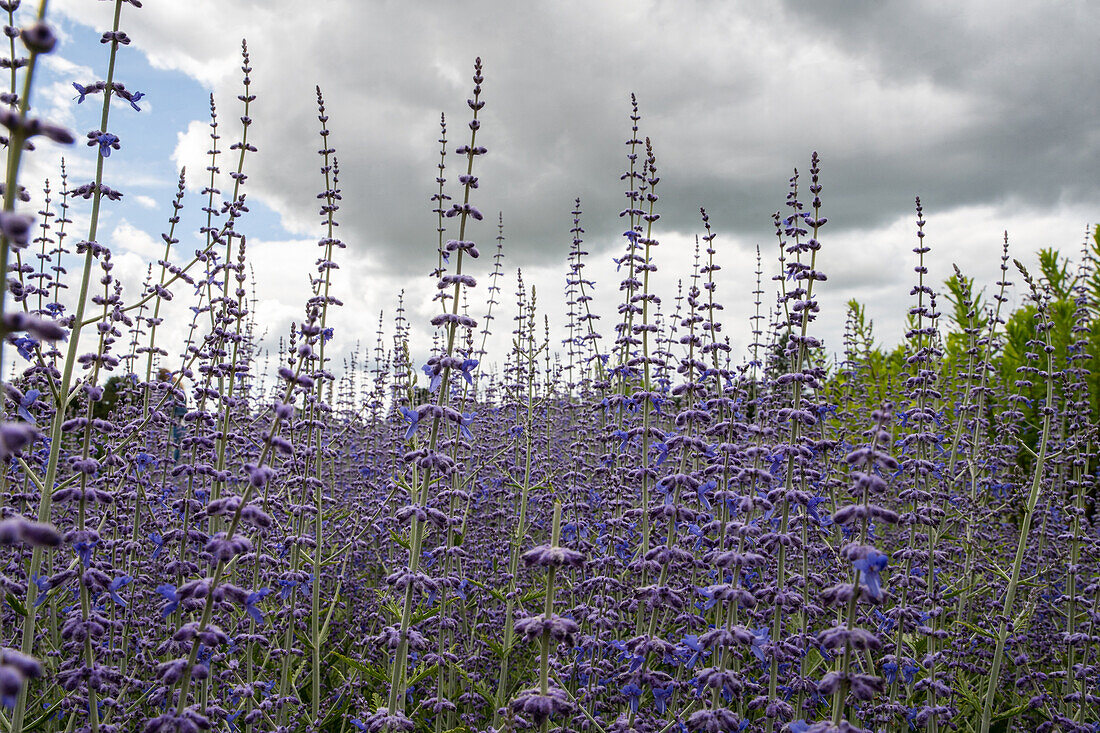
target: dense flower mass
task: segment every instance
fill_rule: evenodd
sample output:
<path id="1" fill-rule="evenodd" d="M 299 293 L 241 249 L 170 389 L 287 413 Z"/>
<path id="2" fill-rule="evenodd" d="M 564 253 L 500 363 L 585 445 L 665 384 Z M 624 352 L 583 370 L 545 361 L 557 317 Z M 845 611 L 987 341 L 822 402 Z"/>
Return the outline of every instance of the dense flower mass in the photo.
<path id="1" fill-rule="evenodd" d="M 778 262 L 771 272 L 758 249 L 754 284 L 720 266 L 717 217 L 702 208 L 695 251 L 661 256 L 658 155 L 633 94 L 627 120 L 617 323 L 601 324 L 595 281 L 588 276 L 580 197 L 574 201 L 564 292 L 565 341 L 551 334 L 546 307 L 521 274 L 507 285 L 502 213 L 491 265 L 479 259 L 483 156 L 486 69 L 475 59 L 463 141 L 452 149 L 443 117 L 433 204 L 437 239 L 429 342 L 417 343 L 402 293 L 368 353 L 347 351 L 366 337 L 336 328 L 342 187 L 324 94 L 316 88 L 320 146 L 318 258 L 301 315 L 266 362 L 250 280 L 246 193 L 253 94 L 248 46 L 241 44 L 240 135 L 222 156 L 223 129 L 212 97 L 208 178 L 199 206 L 205 219 L 194 255 L 182 251 L 183 170 L 158 258 L 139 293 L 124 290 L 94 214 L 75 236 L 71 208 L 108 206 L 123 194 L 108 185 L 126 151 L 111 117 L 140 112 L 145 93 L 126 90 L 116 60 L 132 39 L 119 27 L 142 3 L 115 0 L 114 26 L 102 33 L 108 80 L 73 82 L 75 104 L 102 104 L 102 128 L 86 132 L 95 181 L 45 187 L 37 214 L 17 177 L 34 135 L 71 145 L 74 133 L 32 116 L 20 95 L 57 39 L 44 18 L 1 0 L 11 51 L 12 80 L 0 116 L 8 158 L 0 236 L 8 290 L 0 308 L 0 344 L 19 367 L 0 386 L 0 731 L 328 731 L 495 733 L 514 730 L 684 733 L 963 730 L 1095 731 L 1100 715 L 1100 538 L 1096 523 L 1100 227 L 1076 268 L 1053 249 L 1041 252 L 1039 278 L 1018 266 L 1023 304 L 1014 310 L 1007 233 L 993 296 L 959 271 L 942 285 L 929 280 L 925 211 L 918 198 L 907 342 L 890 351 L 878 346 L 863 306 L 852 300 L 845 315 L 824 313 L 817 297 L 829 284 L 818 253 L 828 245 L 823 160 L 814 152 L 772 217 Z M 750 344 L 736 344 L 723 330 L 725 292 L 755 285 Z M 189 341 L 165 344 L 162 305 L 179 297 L 192 303 Z M 487 351 L 507 287 L 516 293 L 510 353 Z M 818 318 L 847 317 L 843 343 L 822 343 Z M 675 293 L 658 293 L 657 267 L 680 270 Z"/>

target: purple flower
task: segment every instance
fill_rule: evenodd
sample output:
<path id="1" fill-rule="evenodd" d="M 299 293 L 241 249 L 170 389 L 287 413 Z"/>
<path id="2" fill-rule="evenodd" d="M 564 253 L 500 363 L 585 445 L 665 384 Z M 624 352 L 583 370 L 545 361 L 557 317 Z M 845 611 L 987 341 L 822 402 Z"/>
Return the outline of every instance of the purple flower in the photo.
<path id="1" fill-rule="evenodd" d="M 33 521 L 17 515 L 0 520 L 0 545 L 12 545 L 21 542 L 34 547 L 55 547 L 61 544 L 61 535 L 51 525 Z"/>
<path id="2" fill-rule="evenodd" d="M 56 45 L 57 41 L 56 37 L 48 25 L 44 22 L 39 21 L 33 25 L 22 30 L 20 34 L 24 44 L 32 53 L 39 54 L 43 54 L 50 53 Z"/>
<path id="3" fill-rule="evenodd" d="M 95 85 L 91 85 L 90 87 L 85 87 L 78 83 L 74 82 L 72 84 L 77 91 L 79 95 L 77 99 L 77 103 L 80 104 L 84 102 L 87 95 L 96 92 Z"/>
<path id="4" fill-rule="evenodd" d="M 431 364 L 425 364 L 422 368 L 422 370 L 426 376 L 428 376 L 430 380 L 429 385 L 429 391 L 432 392 L 436 391 L 440 386 L 442 377 L 440 371 L 436 371 Z"/>
<path id="5" fill-rule="evenodd" d="M 65 330 L 55 321 L 34 316 L 21 311 L 3 314 L 2 329 L 9 332 L 23 331 L 40 340 L 51 341 L 59 340 L 65 338 Z M 4 220 L 0 213 L 0 222 Z M 0 228 L 4 227 L 1 222 Z"/>
<path id="6" fill-rule="evenodd" d="M 31 216 L 7 211 L 0 211 L 0 234 L 7 238 L 12 247 L 20 250 L 29 245 L 29 236 L 34 225 L 34 221 Z"/>
<path id="7" fill-rule="evenodd" d="M 27 361 L 33 361 L 34 357 L 33 351 L 38 345 L 38 341 L 31 337 L 27 336 L 20 336 L 11 341 L 16 347 L 17 353 Z"/>
<path id="8" fill-rule="evenodd" d="M 694 668 L 698 662 L 700 657 L 705 651 L 700 644 L 698 635 L 693 634 L 684 635 L 683 643 L 691 653 L 686 662 L 686 665 L 691 668 Z"/>
<path id="9" fill-rule="evenodd" d="M 93 147 L 98 145 L 101 157 L 109 157 L 112 148 L 116 150 L 120 149 L 120 140 L 116 135 L 100 131 L 88 132 L 88 145 Z"/>

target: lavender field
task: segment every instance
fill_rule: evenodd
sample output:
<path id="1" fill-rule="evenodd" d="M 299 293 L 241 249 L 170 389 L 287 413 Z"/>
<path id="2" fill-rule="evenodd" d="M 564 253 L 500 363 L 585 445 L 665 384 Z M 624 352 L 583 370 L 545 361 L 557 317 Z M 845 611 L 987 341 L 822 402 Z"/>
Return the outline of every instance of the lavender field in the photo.
<path id="1" fill-rule="evenodd" d="M 431 316 L 399 290 L 381 315 L 340 315 L 366 282 L 338 277 L 351 254 L 371 244 L 341 240 L 341 217 L 371 198 L 341 187 L 339 128 L 320 78 L 302 148 L 314 150 L 315 267 L 289 330 L 269 334 L 258 301 L 252 228 L 250 165 L 267 151 L 253 137 L 261 62 L 241 43 L 237 98 L 211 98 L 205 170 L 184 169 L 141 286 L 126 285 L 103 217 L 132 193 L 116 167 L 131 145 L 121 123 L 172 91 L 127 87 L 128 20 L 145 11 L 138 0 L 111 0 L 113 25 L 103 28 L 95 78 L 71 78 L 73 105 L 101 110 L 97 129 L 71 129 L 39 115 L 36 92 L 59 43 L 45 3 L 0 0 L 7 44 L 0 98 L 6 160 L 0 254 L 8 285 L 0 310 L 3 411 L 0 446 L 0 731 L 191 733 L 195 731 L 717 733 L 747 732 L 1100 731 L 1100 518 L 1095 514 L 1100 363 L 1100 225 L 1083 239 L 1017 254 L 1009 232 L 993 233 L 997 279 L 985 283 L 957 266 L 946 280 L 930 274 L 954 255 L 925 234 L 932 216 L 915 196 L 908 241 L 903 342 L 884 345 L 863 302 L 827 308 L 830 193 L 828 153 L 792 152 L 785 197 L 756 213 L 775 237 L 755 248 L 755 271 L 721 266 L 722 212 L 693 206 L 694 245 L 663 246 L 661 139 L 649 135 L 643 98 L 622 92 L 620 167 L 602 180 L 621 189 L 616 242 L 590 241 L 582 197 L 559 203 L 558 290 L 536 287 L 510 253 L 509 213 L 483 208 L 485 164 L 500 149 L 485 113 L 495 101 L 492 64 L 469 59 L 464 117 L 440 116 L 419 229 L 435 269 L 401 274 L 430 284 Z M 593 250 L 613 253 L 615 280 L 595 279 Z M 48 181 L 33 176 L 28 160 L 49 166 Z"/>

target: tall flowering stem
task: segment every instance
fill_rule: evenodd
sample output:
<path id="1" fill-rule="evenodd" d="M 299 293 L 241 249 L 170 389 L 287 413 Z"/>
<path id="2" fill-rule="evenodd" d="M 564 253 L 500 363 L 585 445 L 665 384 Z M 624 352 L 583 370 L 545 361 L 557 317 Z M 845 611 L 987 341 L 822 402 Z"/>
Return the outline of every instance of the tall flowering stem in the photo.
<path id="1" fill-rule="evenodd" d="M 1053 327 L 1047 309 L 1047 301 L 1040 292 L 1038 287 L 1022 264 L 1013 260 L 1030 287 L 1031 298 L 1036 306 L 1036 330 L 1041 334 L 1043 351 L 1045 358 L 1045 369 L 1042 373 L 1046 386 L 1045 403 L 1042 409 L 1043 421 L 1030 490 L 1020 526 L 1017 547 L 1011 575 L 1005 590 L 1004 601 L 998 625 L 997 640 L 984 699 L 980 729 L 981 733 L 989 733 L 994 704 L 1008 635 L 1009 616 L 1012 612 L 1020 579 L 1021 570 L 1028 543 L 1033 518 L 1043 480 L 1051 434 L 1052 421 L 1054 413 L 1054 349 L 1050 332 Z"/>
<path id="2" fill-rule="evenodd" d="M 68 407 L 79 393 L 72 386 L 92 268 L 93 257 L 102 251 L 96 243 L 101 203 L 104 193 L 102 182 L 106 150 L 101 147 L 97 158 L 88 235 L 84 245 L 85 254 L 81 282 L 71 326 L 61 380 L 58 384 L 58 404 L 50 427 L 50 450 L 42 486 L 49 488 L 41 491 L 38 515 L 38 522 L 48 522 L 51 516 L 52 489 L 56 484 L 62 444 L 62 426 L 65 421 Z M 41 573 L 44 557 L 43 549 L 36 547 L 32 554 L 27 574 L 27 603 L 28 613 L 24 619 L 21 653 L 32 656 L 37 635 L 37 597 L 40 589 L 33 579 Z M 99 130 L 105 134 L 108 124 L 116 60 L 119 44 L 117 37 L 123 0 L 115 0 L 112 32 L 117 35 L 110 43 L 108 66 Z M 9 160 L 5 194 L 5 214 L 14 202 L 19 158 L 26 136 L 26 128 L 20 124 L 13 132 L 9 145 Z M 22 733 L 27 706 L 27 689 L 25 686 L 17 699 L 11 726 L 12 733 Z M 29 100 L 31 73 L 27 70 L 20 119 L 24 117 Z M 7 245 L 0 246 L 0 269 L 7 271 Z M 40 5 L 40 20 L 44 14 L 46 3 Z"/>
<path id="3" fill-rule="evenodd" d="M 461 287 L 473 284 L 473 278 L 462 275 L 463 255 L 478 256 L 476 245 L 465 239 L 467 225 L 470 219 L 482 220 L 482 214 L 470 202 L 471 193 L 479 184 L 472 172 L 475 158 L 487 152 L 485 148 L 476 144 L 480 122 L 478 114 L 485 104 L 481 99 L 482 65 L 479 57 L 475 61 L 473 98 L 466 101 L 474 114 L 469 126 L 471 133 L 469 144 L 457 148 L 456 153 L 467 157 L 466 173 L 458 178 L 463 187 L 463 201 L 447 211 L 446 216 L 459 218 L 458 239 L 447 241 L 445 248 L 455 256 L 454 275 L 444 275 L 440 280 L 441 287 L 453 286 L 451 310 L 433 319 L 433 325 L 444 326 L 446 345 L 442 355 L 429 360 L 430 389 L 437 390 L 437 404 L 421 406 L 417 411 L 417 420 L 430 414 L 432 418 L 426 447 L 409 455 L 421 469 L 420 483 L 415 500 L 421 508 L 427 504 L 434 471 L 448 473 L 455 467 L 450 459 L 436 452 L 445 415 L 449 423 L 461 420 L 461 414 L 447 407 L 453 373 L 456 368 L 465 376 L 476 363 L 454 357 L 458 328 L 472 329 L 476 324 L 471 318 L 459 315 Z M 396 649 L 393 658 L 388 705 L 373 716 L 371 723 L 378 730 L 396 730 L 406 726 L 408 720 L 402 708 L 405 696 L 410 629 L 412 620 L 415 583 L 407 582 L 405 591 Z M 409 557 L 407 569 L 409 576 L 415 576 L 419 570 L 426 523 L 414 514 L 411 518 Z"/>

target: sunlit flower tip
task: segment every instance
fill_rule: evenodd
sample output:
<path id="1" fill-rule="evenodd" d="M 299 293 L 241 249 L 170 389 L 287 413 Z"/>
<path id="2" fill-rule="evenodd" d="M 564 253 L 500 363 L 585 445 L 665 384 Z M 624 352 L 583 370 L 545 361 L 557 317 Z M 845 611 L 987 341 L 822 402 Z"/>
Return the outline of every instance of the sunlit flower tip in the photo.
<path id="1" fill-rule="evenodd" d="M 725 708 L 702 710 L 697 711 L 690 716 L 687 722 L 688 729 L 694 733 L 733 733 L 744 730 L 744 726 L 733 712 Z"/>
<path id="2" fill-rule="evenodd" d="M 575 550 L 560 546 L 540 545 L 522 554 L 522 559 L 526 565 L 531 566 L 549 567 L 554 566 L 580 567 L 585 563 L 583 554 Z"/>
<path id="3" fill-rule="evenodd" d="M 539 689 L 532 689 L 521 692 L 510 704 L 511 709 L 517 714 L 531 718 L 536 723 L 540 723 L 548 718 L 570 712 L 573 708 L 572 702 L 563 690 L 551 687 L 544 696 Z"/>
<path id="4" fill-rule="evenodd" d="M 33 25 L 22 30 L 20 34 L 24 44 L 31 53 L 42 54 L 50 53 L 55 48 L 57 41 L 56 37 L 50 28 L 45 22 L 39 21 Z"/>

